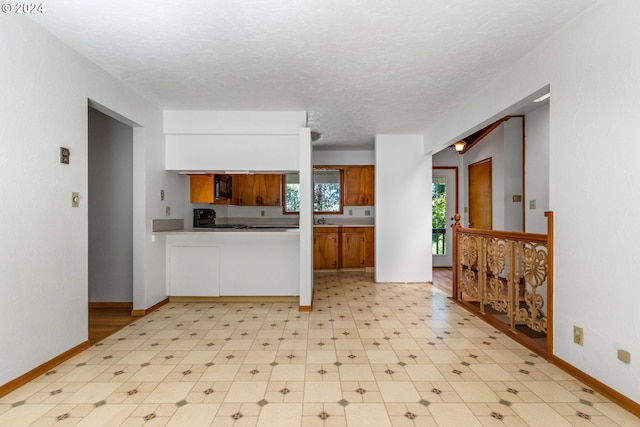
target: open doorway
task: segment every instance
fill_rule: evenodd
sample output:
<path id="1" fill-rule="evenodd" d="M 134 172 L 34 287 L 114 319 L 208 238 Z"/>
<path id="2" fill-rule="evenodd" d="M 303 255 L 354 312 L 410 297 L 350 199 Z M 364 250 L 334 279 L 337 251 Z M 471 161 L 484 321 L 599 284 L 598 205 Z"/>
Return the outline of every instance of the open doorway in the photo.
<path id="1" fill-rule="evenodd" d="M 93 344 L 132 321 L 131 313 L 133 304 L 133 128 L 89 106 L 88 111 L 88 278 L 89 324 L 89 341 Z"/>

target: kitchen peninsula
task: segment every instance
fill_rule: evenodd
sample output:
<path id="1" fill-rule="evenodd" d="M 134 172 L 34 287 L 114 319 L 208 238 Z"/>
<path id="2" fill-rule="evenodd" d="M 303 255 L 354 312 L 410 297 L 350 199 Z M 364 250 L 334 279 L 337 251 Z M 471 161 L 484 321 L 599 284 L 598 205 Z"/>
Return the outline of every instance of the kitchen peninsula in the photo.
<path id="1" fill-rule="evenodd" d="M 166 275 L 167 295 L 171 297 L 265 296 L 296 296 L 300 295 L 299 276 L 299 255 L 300 247 L 299 230 L 295 228 L 221 228 L 177 230 L 154 233 L 154 237 L 159 240 L 164 238 L 166 247 Z"/>

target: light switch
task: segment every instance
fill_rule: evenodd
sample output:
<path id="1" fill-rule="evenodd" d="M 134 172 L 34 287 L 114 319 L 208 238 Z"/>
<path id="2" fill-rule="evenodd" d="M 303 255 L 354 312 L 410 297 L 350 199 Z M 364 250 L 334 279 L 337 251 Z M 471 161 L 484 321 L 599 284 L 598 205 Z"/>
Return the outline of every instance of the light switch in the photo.
<path id="1" fill-rule="evenodd" d="M 165 193 L 164 190 L 160 190 L 160 200 L 163 201 L 164 201 L 165 197 Z"/>
<path id="2" fill-rule="evenodd" d="M 520 195 L 513 195 L 512 197 L 512 201 L 515 202 L 521 202 L 522 200 L 522 196 Z"/>

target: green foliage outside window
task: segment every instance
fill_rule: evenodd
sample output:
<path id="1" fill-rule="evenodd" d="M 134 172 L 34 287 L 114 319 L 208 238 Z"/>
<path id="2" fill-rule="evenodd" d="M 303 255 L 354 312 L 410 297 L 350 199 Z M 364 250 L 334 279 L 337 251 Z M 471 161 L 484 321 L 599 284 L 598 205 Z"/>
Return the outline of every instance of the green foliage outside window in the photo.
<path id="1" fill-rule="evenodd" d="M 341 203 L 341 191 L 340 172 L 337 170 L 321 170 L 314 172 L 313 200 L 315 213 L 323 213 L 340 212 L 342 208 Z M 300 188 L 299 179 L 297 174 L 286 174 L 285 197 L 285 212 L 290 213 L 297 213 L 300 209 Z"/>
<path id="2" fill-rule="evenodd" d="M 446 183 L 438 183 L 434 182 L 432 185 L 432 228 L 437 229 L 446 227 Z"/>

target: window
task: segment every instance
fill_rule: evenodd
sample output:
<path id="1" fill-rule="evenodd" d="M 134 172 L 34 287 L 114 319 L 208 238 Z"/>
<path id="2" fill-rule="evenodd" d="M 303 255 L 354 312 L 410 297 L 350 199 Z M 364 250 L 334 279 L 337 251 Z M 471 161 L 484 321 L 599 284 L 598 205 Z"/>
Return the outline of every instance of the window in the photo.
<path id="1" fill-rule="evenodd" d="M 340 169 L 320 168 L 314 170 L 314 213 L 342 213 L 342 174 Z M 298 174 L 286 174 L 284 182 L 285 187 L 284 192 L 285 196 L 284 213 L 298 213 L 300 206 L 300 199 L 299 195 L 300 187 Z"/>

